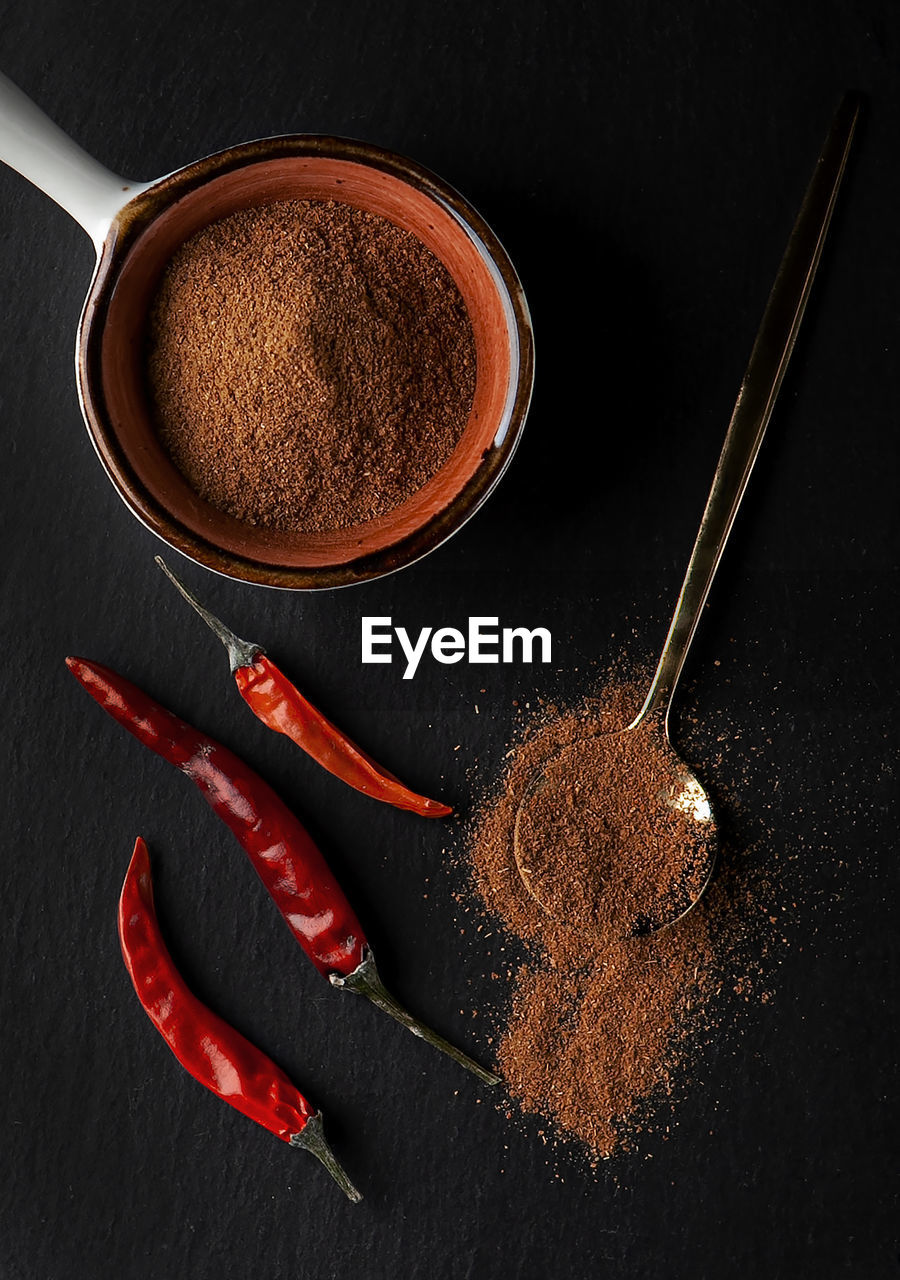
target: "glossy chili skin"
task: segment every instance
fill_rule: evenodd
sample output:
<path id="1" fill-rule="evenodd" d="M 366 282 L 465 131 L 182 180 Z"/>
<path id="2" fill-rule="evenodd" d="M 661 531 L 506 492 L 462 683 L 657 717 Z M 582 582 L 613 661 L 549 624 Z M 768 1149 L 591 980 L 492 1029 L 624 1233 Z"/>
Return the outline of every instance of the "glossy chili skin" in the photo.
<path id="1" fill-rule="evenodd" d="M 216 813 L 235 834 L 301 947 L 322 975 L 350 975 L 362 964 L 368 946 L 360 923 L 311 836 L 267 783 L 233 752 L 185 722 L 112 670 L 91 661 L 68 657 L 67 666 L 97 703 L 141 742 L 178 768 L 193 782 Z"/>
<path id="2" fill-rule="evenodd" d="M 238 667 L 233 674 L 242 697 L 257 717 L 268 727 L 287 736 L 328 771 L 364 794 L 422 816 L 441 817 L 452 813 L 451 807 L 413 792 L 363 751 L 309 702 L 285 675 L 262 651 L 258 651 L 252 662 Z"/>
<path id="3" fill-rule="evenodd" d="M 317 1112 L 274 1062 L 195 997 L 176 968 L 161 935 L 155 910 L 149 856 L 145 842 L 138 836 L 119 900 L 118 926 L 123 958 L 141 1005 L 179 1062 L 195 1079 L 228 1104 L 288 1143 L 299 1134 Z"/>

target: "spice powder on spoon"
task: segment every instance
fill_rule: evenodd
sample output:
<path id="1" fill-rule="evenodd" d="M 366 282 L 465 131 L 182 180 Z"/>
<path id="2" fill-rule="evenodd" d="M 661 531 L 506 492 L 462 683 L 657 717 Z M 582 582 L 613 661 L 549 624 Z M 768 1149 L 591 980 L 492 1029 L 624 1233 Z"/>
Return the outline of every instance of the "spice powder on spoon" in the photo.
<path id="1" fill-rule="evenodd" d="M 462 436 L 473 402 L 476 367 L 474 336 L 464 302 L 446 267 L 418 238 L 382 217 L 336 201 L 296 199 L 243 210 L 210 225 L 186 240 L 168 264 L 151 307 L 146 372 L 159 435 L 174 463 L 200 497 L 239 520 L 285 532 L 341 531 L 388 513 L 421 489 L 447 461 Z"/>
<path id="2" fill-rule="evenodd" d="M 673 922 L 700 897 L 708 874 L 709 840 L 705 825 L 684 802 L 683 771 L 675 772 L 672 753 L 651 726 L 644 723 L 635 729 L 576 740 L 544 763 L 518 812 L 515 831 L 517 866 L 528 890 L 550 916 L 608 939 L 649 932 L 662 923 Z"/>

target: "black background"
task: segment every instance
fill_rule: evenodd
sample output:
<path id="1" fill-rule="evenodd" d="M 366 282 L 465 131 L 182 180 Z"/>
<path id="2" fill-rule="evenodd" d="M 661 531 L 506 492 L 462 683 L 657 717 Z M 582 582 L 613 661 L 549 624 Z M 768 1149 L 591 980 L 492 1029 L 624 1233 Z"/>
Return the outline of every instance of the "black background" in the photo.
<path id="1" fill-rule="evenodd" d="M 792 867 L 773 1002 L 749 1005 L 706 1053 L 668 1135 L 591 1177 L 572 1152 L 553 1157 L 532 1122 L 509 1121 L 476 1082 L 361 1003 L 328 989 L 303 959 L 243 856 L 185 781 L 100 715 L 62 666 L 69 651 L 106 661 L 246 755 L 310 823 L 365 921 L 390 984 L 440 1030 L 487 1057 L 485 1006 L 502 1001 L 485 936 L 453 900 L 464 880 L 444 855 L 459 827 L 425 823 L 352 794 L 254 721 L 230 686 L 223 652 L 152 565 L 157 542 L 128 515 L 103 475 L 80 423 L 71 344 L 93 259 L 83 231 L 16 174 L 0 171 L 3 622 L 2 1091 L 0 1274 L 10 1280 L 235 1276 L 493 1278 L 897 1277 L 896 811 L 900 258 L 900 11 L 888 0 L 735 0 L 723 5 L 612 0 L 602 4 L 381 2 L 35 3 L 1 5 L 2 69 L 105 165 L 147 179 L 236 141 L 285 131 L 356 135 L 415 157 L 461 189 L 491 222 L 518 267 L 534 314 L 538 373 L 532 412 L 518 455 L 495 496 L 458 536 L 418 565 L 374 584 L 323 595 L 272 593 L 178 565 L 213 609 L 269 650 L 323 708 L 396 771 L 468 811 L 496 776 L 519 713 L 539 695 L 575 698 L 623 647 L 636 662 L 658 652 L 757 322 L 818 148 L 843 88 L 862 89 L 868 106 L 802 337 L 689 665 L 678 708 L 726 739 L 725 760 L 705 773 L 716 793 L 741 796 L 723 817 L 748 842 L 766 819 L 765 852 Z M 177 958 L 202 997 L 267 1050 L 328 1114 L 333 1143 L 367 1198 L 347 1204 L 321 1169 L 209 1096 L 179 1069 L 140 1011 L 118 956 L 114 903 L 136 833 L 151 844 L 161 916 Z M 397 666 L 362 666 L 358 631 L 363 614 L 389 614 L 408 628 L 464 624 L 475 613 L 554 632 L 552 668 L 423 665 L 411 683 Z"/>

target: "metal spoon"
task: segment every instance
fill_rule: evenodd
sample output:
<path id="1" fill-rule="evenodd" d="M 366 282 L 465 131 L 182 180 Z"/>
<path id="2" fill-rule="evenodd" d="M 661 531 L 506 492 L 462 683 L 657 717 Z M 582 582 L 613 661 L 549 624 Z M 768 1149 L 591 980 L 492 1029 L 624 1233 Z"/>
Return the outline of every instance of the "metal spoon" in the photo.
<path id="1" fill-rule="evenodd" d="M 760 325 L 732 415 L 703 517 L 658 666 L 645 701 L 633 722 L 617 735 L 580 739 L 543 764 L 530 779 L 518 809 L 515 826 L 515 855 L 519 874 L 527 890 L 547 912 L 565 923 L 614 931 L 618 936 L 649 933 L 682 917 L 700 899 L 712 876 L 718 845 L 716 824 L 706 790 L 670 746 L 669 711 L 686 657 L 761 444 L 800 327 L 845 168 L 861 105 L 859 96 L 847 94 L 839 106 L 796 221 Z M 617 855 L 627 832 L 598 832 L 589 785 L 577 785 L 579 769 L 602 755 L 610 780 L 635 760 L 636 731 L 647 736 L 641 745 L 642 755 L 654 758 L 653 779 L 642 820 L 648 849 L 667 839 L 678 843 L 663 852 L 670 866 L 677 859 L 675 882 L 662 897 L 639 887 L 626 903 L 616 888 Z M 579 882 L 559 857 L 572 835 L 572 821 L 590 830 L 591 845 L 581 849 Z M 554 848 L 549 849 L 548 822 Z"/>

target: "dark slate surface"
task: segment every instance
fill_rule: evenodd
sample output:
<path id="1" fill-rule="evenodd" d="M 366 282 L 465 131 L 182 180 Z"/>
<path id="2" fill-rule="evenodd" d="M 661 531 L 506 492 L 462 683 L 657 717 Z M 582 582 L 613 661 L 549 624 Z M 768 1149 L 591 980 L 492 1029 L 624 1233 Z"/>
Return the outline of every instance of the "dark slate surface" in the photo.
<path id="1" fill-rule="evenodd" d="M 105 164 L 146 179 L 234 141 L 287 130 L 352 134 L 412 155 L 462 189 L 492 222 L 517 263 L 533 308 L 539 356 L 535 404 L 519 455 L 495 497 L 452 543 L 394 579 L 323 596 L 272 594 L 180 566 L 213 607 L 269 648 L 325 708 L 395 769 L 466 808 L 497 772 L 520 704 L 541 695 L 572 696 L 626 643 L 638 658 L 658 650 L 757 321 L 812 163 L 842 88 L 863 89 L 869 104 L 815 297 L 767 444 L 694 651 L 680 708 L 731 743 L 714 784 L 740 789 L 744 808 L 728 818 L 745 839 L 767 818 L 771 851 L 797 855 L 787 946 L 770 1005 L 753 1007 L 708 1053 L 669 1138 L 591 1179 L 570 1156 L 554 1165 L 532 1124 L 511 1124 L 473 1081 L 366 1007 L 328 989 L 303 960 L 240 853 L 184 780 L 101 717 L 62 667 L 68 651 L 107 661 L 247 755 L 310 822 L 371 931 L 385 974 L 408 1003 L 477 1053 L 489 1053 L 475 1010 L 498 998 L 486 942 L 453 902 L 461 883 L 442 855 L 449 833 L 351 794 L 252 721 L 229 685 L 221 651 L 152 565 L 156 542 L 129 517 L 102 474 L 81 425 L 71 369 L 73 333 L 92 264 L 87 238 L 64 214 L 12 172 L 0 171 L 3 621 L 2 1146 L 0 1273 L 6 1280 L 167 1280 L 170 1276 L 448 1278 L 896 1277 L 897 854 L 896 821 L 898 530 L 900 16 L 881 0 L 737 0 L 732 4 L 346 3 L 34 3 L 0 5 L 2 68 Z M 117 891 L 136 832 L 151 843 L 165 925 L 177 957 L 201 995 L 271 1053 L 329 1114 L 334 1144 L 367 1198 L 349 1206 L 319 1169 L 207 1095 L 181 1072 L 143 1018 L 120 963 L 113 924 Z M 406 627 L 457 625 L 478 612 L 555 632 L 553 670 L 424 665 L 412 684 L 394 667 L 360 665 L 359 617 L 387 612 Z"/>

